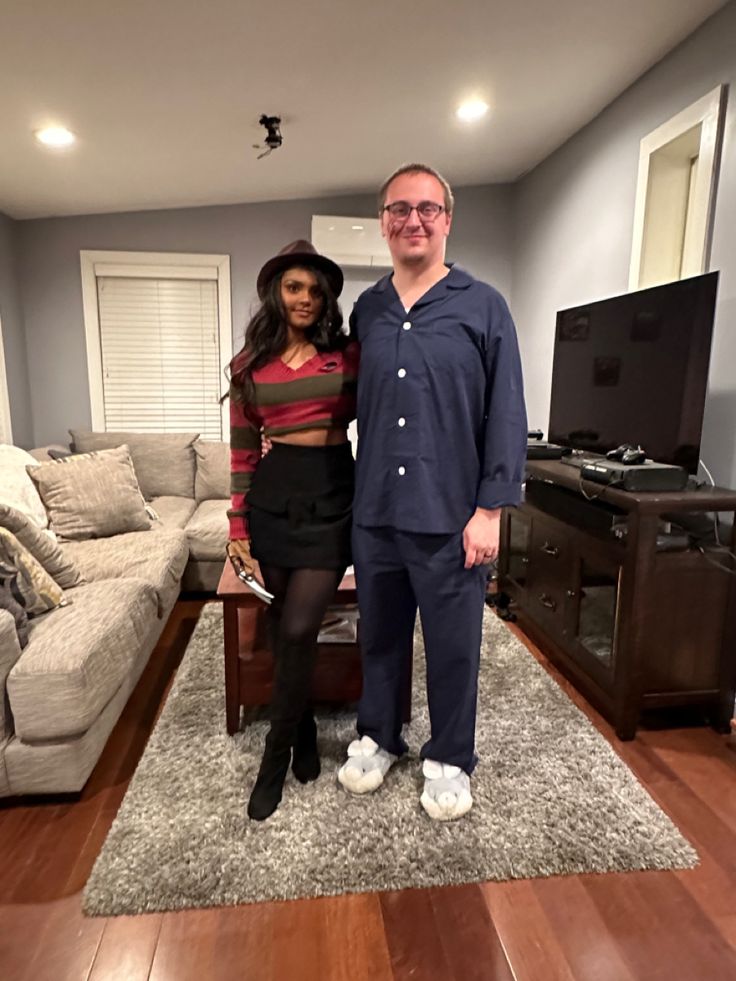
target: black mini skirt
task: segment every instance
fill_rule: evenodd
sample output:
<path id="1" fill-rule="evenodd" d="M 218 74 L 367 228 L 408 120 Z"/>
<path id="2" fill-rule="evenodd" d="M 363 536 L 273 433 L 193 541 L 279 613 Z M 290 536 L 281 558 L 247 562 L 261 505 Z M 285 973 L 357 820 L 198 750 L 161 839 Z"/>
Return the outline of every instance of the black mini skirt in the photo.
<path id="1" fill-rule="evenodd" d="M 304 446 L 274 442 L 271 451 L 258 463 L 248 495 L 251 553 L 259 562 L 289 568 L 343 569 L 352 563 L 350 540 L 354 486 L 354 463 L 350 443 L 326 446 Z"/>

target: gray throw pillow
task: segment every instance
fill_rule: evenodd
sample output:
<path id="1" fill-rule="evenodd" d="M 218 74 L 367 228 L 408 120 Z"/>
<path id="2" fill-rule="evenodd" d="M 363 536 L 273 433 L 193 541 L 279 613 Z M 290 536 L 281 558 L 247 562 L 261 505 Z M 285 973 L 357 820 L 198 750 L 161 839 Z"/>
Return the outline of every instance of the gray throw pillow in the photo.
<path id="1" fill-rule="evenodd" d="M 199 439 L 193 445 L 196 456 L 197 466 L 195 482 L 195 499 L 197 503 L 207 500 L 230 498 L 230 444 L 220 441 L 207 441 Z"/>
<path id="2" fill-rule="evenodd" d="M 63 590 L 79 585 L 85 581 L 75 563 L 66 555 L 55 541 L 44 531 L 40 529 L 23 513 L 7 505 L 0 504 L 0 526 L 10 531 L 44 568 Z"/>
<path id="3" fill-rule="evenodd" d="M 162 496 L 194 497 L 195 467 L 195 455 L 192 445 L 198 437 L 198 433 L 142 433 L 120 432 L 93 432 L 78 430 L 69 430 L 74 451 L 80 453 L 107 449 L 124 445 L 128 446 L 141 490 L 147 501 Z"/>
<path id="4" fill-rule="evenodd" d="M 28 468 L 48 514 L 51 528 L 61 540 L 80 540 L 108 537 L 126 532 L 150 530 L 151 523 L 133 466 L 128 447 L 124 445 L 118 448 L 77 455 Z"/>

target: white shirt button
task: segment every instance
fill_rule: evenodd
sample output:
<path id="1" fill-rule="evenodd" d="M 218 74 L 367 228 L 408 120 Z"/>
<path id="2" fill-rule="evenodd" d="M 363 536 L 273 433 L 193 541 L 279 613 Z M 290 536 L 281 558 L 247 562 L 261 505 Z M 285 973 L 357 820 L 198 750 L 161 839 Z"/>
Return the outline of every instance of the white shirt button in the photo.
<path id="1" fill-rule="evenodd" d="M 398 419 L 398 426 L 400 427 L 404 427 L 406 423 L 406 418 L 402 417 Z"/>
<path id="2" fill-rule="evenodd" d="M 404 322 L 402 326 L 404 330 L 410 330 L 412 326 L 410 322 Z"/>
<path id="3" fill-rule="evenodd" d="M 404 466 L 400 466 L 398 469 L 398 474 L 403 476 L 404 475 L 406 471 Z"/>
<path id="4" fill-rule="evenodd" d="M 397 373 L 399 378 L 404 378 L 406 375 L 406 371 L 404 368 L 400 368 Z"/>

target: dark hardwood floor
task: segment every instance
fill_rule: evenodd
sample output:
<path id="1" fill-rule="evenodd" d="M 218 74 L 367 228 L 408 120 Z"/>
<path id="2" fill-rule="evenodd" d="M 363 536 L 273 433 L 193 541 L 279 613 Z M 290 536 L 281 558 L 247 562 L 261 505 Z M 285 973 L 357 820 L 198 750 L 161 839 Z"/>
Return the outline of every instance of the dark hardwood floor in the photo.
<path id="1" fill-rule="evenodd" d="M 506 981 L 695 981 L 736 978 L 736 753 L 727 739 L 703 728 L 642 731 L 633 742 L 622 743 L 520 633 L 527 645 L 605 736 L 702 855 L 701 866 L 691 871 L 575 876 L 105 919 L 83 917 L 80 894 L 144 747 L 202 606 L 196 601 L 180 601 L 87 786 L 78 797 L 0 801 L 0 977 L 5 981 L 171 981 L 245 979 L 252 981 Z"/>

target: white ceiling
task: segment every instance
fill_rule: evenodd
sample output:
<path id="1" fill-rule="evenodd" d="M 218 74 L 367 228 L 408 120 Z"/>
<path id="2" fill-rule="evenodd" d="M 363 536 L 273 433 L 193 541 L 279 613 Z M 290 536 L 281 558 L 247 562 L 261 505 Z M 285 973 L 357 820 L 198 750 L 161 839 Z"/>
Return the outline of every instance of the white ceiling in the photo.
<path id="1" fill-rule="evenodd" d="M 537 164 L 722 5 L 724 0 L 459 0 L 265 0 L 128 0 L 116 3 L 94 0 L 2 0 L 0 19 L 0 211 L 17 218 L 280 199 L 373 190 L 389 170 L 412 158 L 432 162 L 456 185 L 514 180 Z M 261 112 L 282 115 L 283 147 L 259 162 L 251 145 L 264 135 L 257 122 Z M 80 138 L 73 150 L 51 152 L 36 145 L 32 130 L 53 122 L 69 126 Z M 480 125 L 463 125 L 453 117 L 457 102 L 472 93 L 485 97 L 493 111 Z"/>

